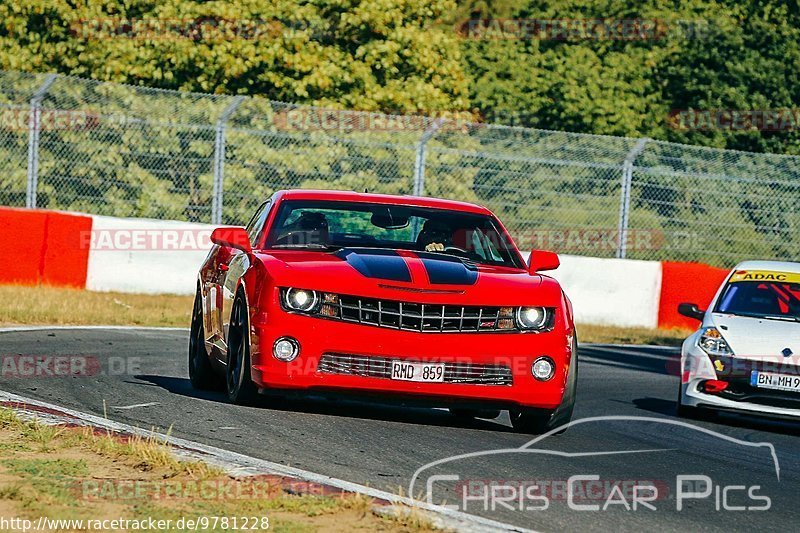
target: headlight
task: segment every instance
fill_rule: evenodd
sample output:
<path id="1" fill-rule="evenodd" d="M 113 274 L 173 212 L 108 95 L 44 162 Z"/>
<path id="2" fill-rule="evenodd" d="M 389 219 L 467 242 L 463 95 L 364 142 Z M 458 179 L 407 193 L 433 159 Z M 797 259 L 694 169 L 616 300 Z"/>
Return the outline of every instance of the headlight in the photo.
<path id="1" fill-rule="evenodd" d="M 517 326 L 522 330 L 542 329 L 546 326 L 549 320 L 549 315 L 547 309 L 543 307 L 522 307 L 517 310 L 516 317 Z"/>
<path id="2" fill-rule="evenodd" d="M 705 351 L 708 355 L 723 356 L 730 356 L 734 355 L 730 347 L 717 329 L 713 327 L 709 327 L 704 329 L 698 342 L 699 347 Z"/>
<path id="3" fill-rule="evenodd" d="M 292 288 L 286 290 L 285 295 L 285 305 L 291 310 L 306 312 L 314 310 L 319 302 L 319 298 L 316 292 L 314 291 Z"/>

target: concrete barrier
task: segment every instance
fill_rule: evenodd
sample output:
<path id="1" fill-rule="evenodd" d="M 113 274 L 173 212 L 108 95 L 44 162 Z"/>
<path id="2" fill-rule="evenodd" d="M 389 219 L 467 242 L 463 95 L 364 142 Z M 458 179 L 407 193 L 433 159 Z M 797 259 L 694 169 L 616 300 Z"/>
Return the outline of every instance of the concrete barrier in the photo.
<path id="1" fill-rule="evenodd" d="M 32 210 L 1 207 L 0 226 L 6 245 L 0 253 L 4 267 L 0 272 L 0 284 L 39 284 L 83 288 L 91 290 L 159 294 L 193 294 L 197 273 L 211 246 L 209 238 L 213 225 L 173 221 L 110 217 L 42 210 Z M 702 264 L 629 260 L 561 255 L 561 268 L 548 273 L 560 282 L 573 303 L 577 321 L 586 324 L 651 328 L 696 327 L 696 321 L 677 315 L 677 303 L 688 301 L 706 307 L 729 271 Z"/>
<path id="2" fill-rule="evenodd" d="M 90 230 L 92 225 L 92 217 L 85 215 L 43 210 L 20 209 L 3 207 L 0 210 L 0 234 L 3 240 L 3 245 L 0 249 L 0 283 L 30 285 L 44 284 L 68 287 L 85 288 L 89 250 L 81 245 L 80 238 L 83 233 Z"/>
<path id="3" fill-rule="evenodd" d="M 697 263 L 663 262 L 662 267 L 662 285 L 667 288 L 661 291 L 659 300 L 658 325 L 663 328 L 688 328 L 695 329 L 698 325 L 698 321 L 678 314 L 677 308 L 680 303 L 696 303 L 702 309 L 707 309 L 720 286 L 730 272 L 730 270 Z"/>
<path id="4" fill-rule="evenodd" d="M 661 292 L 661 262 L 560 255 L 561 265 L 558 269 L 547 274 L 557 279 L 572 302 L 576 321 L 587 324 L 656 328 L 658 324 L 659 296 Z"/>
<path id="5" fill-rule="evenodd" d="M 90 290 L 157 294 L 161 293 L 180 294 L 193 294 L 196 287 L 197 273 L 211 246 L 209 238 L 213 226 L 209 225 L 174 221 L 93 216 L 93 224 L 88 245 L 91 249 L 88 261 L 86 288 Z"/>

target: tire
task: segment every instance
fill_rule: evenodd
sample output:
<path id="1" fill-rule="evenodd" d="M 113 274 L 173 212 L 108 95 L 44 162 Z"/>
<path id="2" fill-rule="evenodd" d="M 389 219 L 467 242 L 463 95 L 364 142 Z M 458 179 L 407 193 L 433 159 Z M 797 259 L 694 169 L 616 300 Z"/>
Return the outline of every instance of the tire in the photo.
<path id="1" fill-rule="evenodd" d="M 712 421 L 717 418 L 717 414 L 715 411 L 704 408 L 700 408 L 692 406 L 687 406 L 682 403 L 682 387 L 679 381 L 677 404 L 676 405 L 676 414 L 679 418 L 683 418 L 700 421 Z"/>
<path id="2" fill-rule="evenodd" d="M 217 390 L 221 388 L 222 381 L 212 368 L 205 346 L 205 336 L 202 309 L 202 299 L 199 289 L 195 297 L 192 315 L 190 333 L 188 353 L 188 368 L 191 385 L 197 390 Z"/>
<path id="3" fill-rule="evenodd" d="M 257 403 L 258 397 L 258 390 L 252 381 L 250 372 L 251 368 L 249 337 L 249 314 L 243 298 L 240 293 L 235 300 L 232 310 L 228 341 L 228 363 L 226 369 L 226 385 L 229 402 L 239 405 L 253 405 Z"/>
<path id="4" fill-rule="evenodd" d="M 577 337 L 573 342 L 573 348 L 570 363 L 570 368 L 565 385 L 565 392 L 560 405 L 554 410 L 549 412 L 539 409 L 527 409 L 523 408 L 510 410 L 509 414 L 513 429 L 519 433 L 538 435 L 567 424 L 571 421 L 577 394 L 578 358 L 577 348 L 578 350 Z M 566 428 L 556 433 L 563 434 Z"/>

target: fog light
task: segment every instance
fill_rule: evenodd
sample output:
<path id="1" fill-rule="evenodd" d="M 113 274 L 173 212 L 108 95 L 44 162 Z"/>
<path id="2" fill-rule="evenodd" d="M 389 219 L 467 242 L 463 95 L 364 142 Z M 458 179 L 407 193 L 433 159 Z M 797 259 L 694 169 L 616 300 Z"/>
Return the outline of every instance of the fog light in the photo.
<path id="1" fill-rule="evenodd" d="M 531 373 L 538 381 L 546 381 L 552 378 L 555 372 L 555 364 L 553 360 L 548 357 L 540 357 L 534 361 L 531 367 Z"/>
<path id="2" fill-rule="evenodd" d="M 273 354 L 276 359 L 285 362 L 293 361 L 299 355 L 299 344 L 295 339 L 287 337 L 282 337 L 275 342 L 273 348 Z"/>

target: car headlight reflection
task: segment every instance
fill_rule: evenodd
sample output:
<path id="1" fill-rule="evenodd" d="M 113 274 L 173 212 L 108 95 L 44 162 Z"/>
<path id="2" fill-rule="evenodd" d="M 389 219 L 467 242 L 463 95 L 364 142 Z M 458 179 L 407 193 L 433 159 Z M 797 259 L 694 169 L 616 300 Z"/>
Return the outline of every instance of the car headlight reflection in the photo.
<path id="1" fill-rule="evenodd" d="M 314 291 L 292 288 L 285 291 L 285 302 L 287 307 L 292 310 L 306 312 L 314 310 L 319 302 L 318 294 Z"/>
<path id="2" fill-rule="evenodd" d="M 536 330 L 543 329 L 547 324 L 549 320 L 548 310 L 543 307 L 522 307 L 517 310 L 516 317 L 517 326 L 521 329 L 526 330 Z"/>
<path id="3" fill-rule="evenodd" d="M 731 349 L 719 331 L 713 327 L 709 327 L 704 329 L 698 342 L 699 347 L 709 355 L 720 356 L 730 356 L 734 355 Z"/>

